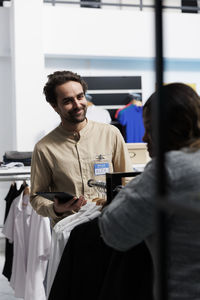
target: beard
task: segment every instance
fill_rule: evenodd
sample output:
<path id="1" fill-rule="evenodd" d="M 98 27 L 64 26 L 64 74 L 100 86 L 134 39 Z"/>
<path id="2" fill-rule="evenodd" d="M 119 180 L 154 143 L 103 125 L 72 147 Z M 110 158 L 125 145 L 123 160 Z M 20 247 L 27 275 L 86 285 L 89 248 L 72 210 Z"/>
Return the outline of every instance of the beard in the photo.
<path id="1" fill-rule="evenodd" d="M 84 107 L 80 109 L 74 109 L 73 111 L 69 112 L 68 116 L 65 119 L 65 120 L 74 124 L 80 123 L 84 121 L 86 119 L 86 115 L 87 109 L 88 108 Z"/>

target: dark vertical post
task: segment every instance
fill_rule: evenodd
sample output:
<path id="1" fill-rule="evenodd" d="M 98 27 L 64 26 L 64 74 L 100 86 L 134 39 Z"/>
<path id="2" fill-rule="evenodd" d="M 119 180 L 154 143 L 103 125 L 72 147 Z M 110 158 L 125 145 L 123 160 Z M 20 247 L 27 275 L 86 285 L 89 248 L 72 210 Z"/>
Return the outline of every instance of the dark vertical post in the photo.
<path id="1" fill-rule="evenodd" d="M 140 0 L 140 5 L 139 3 L 140 11 L 142 11 L 143 7 L 143 0 Z"/>
<path id="2" fill-rule="evenodd" d="M 165 104 L 162 100 L 163 70 L 163 38 L 162 5 L 162 0 L 155 0 L 155 26 L 156 48 L 156 78 L 157 100 L 153 108 L 154 117 L 153 118 L 154 122 L 153 127 L 156 137 L 155 151 L 157 159 L 157 177 L 158 181 L 157 190 L 157 238 L 158 236 L 157 245 L 157 276 L 158 280 L 156 288 L 156 300 L 167 300 L 167 279 L 166 275 L 167 271 L 166 262 L 167 240 L 166 229 L 166 217 L 165 212 L 160 210 L 159 205 L 159 201 L 164 201 L 164 197 L 166 193 L 166 180 L 165 167 L 164 152 L 166 140 L 167 139 L 166 135 Z"/>

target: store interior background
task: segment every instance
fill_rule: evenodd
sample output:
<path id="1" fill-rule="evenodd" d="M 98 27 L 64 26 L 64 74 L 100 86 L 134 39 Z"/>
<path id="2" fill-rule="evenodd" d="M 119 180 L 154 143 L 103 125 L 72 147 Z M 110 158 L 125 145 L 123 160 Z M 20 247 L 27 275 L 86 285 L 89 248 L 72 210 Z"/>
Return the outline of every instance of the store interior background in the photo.
<path id="1" fill-rule="evenodd" d="M 59 122 L 59 118 L 45 100 L 42 90 L 47 79 L 47 75 L 57 70 L 71 70 L 85 76 L 142 76 L 142 95 L 144 104 L 155 88 L 155 67 L 154 63 L 155 53 L 154 13 L 153 9 L 145 9 L 141 11 L 135 8 L 126 7 L 122 8 L 105 6 L 101 9 L 89 8 L 80 8 L 80 6 L 63 4 L 53 6 L 49 4 L 44 4 L 42 0 L 15 0 L 4 7 L 0 7 L 0 155 L 0 162 L 5 151 L 15 150 L 20 151 L 32 151 L 36 142 L 56 126 Z M 196 90 L 200 95 L 200 36 L 198 30 L 200 26 L 200 14 L 184 14 L 179 10 L 167 10 L 163 12 L 164 26 L 164 56 L 165 60 L 164 83 L 177 81 L 196 85 Z M 0 183 L 0 224 L 3 224 L 4 208 L 4 198 L 11 183 Z M 177 3 L 181 1 L 173 0 Z"/>

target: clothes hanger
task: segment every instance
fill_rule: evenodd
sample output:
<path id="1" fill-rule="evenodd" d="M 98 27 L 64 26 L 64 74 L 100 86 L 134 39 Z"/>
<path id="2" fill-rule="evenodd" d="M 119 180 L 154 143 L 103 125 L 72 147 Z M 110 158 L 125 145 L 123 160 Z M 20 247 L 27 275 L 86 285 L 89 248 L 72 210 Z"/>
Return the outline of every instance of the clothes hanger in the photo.
<path id="1" fill-rule="evenodd" d="M 23 182 L 24 189 L 23 193 L 23 197 L 24 196 L 28 194 L 30 194 L 30 189 L 25 179 Z"/>
<path id="2" fill-rule="evenodd" d="M 30 190 L 29 186 L 26 186 L 23 192 L 24 197 L 25 195 L 29 195 L 30 194 Z"/>
<path id="3" fill-rule="evenodd" d="M 138 106 L 142 107 L 143 105 L 141 101 L 139 100 L 133 99 L 132 102 L 132 104 Z"/>
<path id="4" fill-rule="evenodd" d="M 91 106 L 94 105 L 92 102 L 87 100 L 87 106 Z"/>

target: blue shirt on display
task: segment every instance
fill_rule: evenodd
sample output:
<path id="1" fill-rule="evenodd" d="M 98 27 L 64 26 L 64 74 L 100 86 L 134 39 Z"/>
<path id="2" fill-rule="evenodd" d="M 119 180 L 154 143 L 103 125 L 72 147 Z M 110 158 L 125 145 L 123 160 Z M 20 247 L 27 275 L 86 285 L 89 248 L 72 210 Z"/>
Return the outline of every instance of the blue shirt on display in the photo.
<path id="1" fill-rule="evenodd" d="M 142 137 L 143 139 L 144 133 L 143 114 L 143 108 L 142 106 L 138 106 L 133 104 L 125 108 L 119 112 L 118 116 L 118 120 L 121 125 L 126 126 L 126 142 L 129 143 L 139 143 L 143 142 Z"/>

